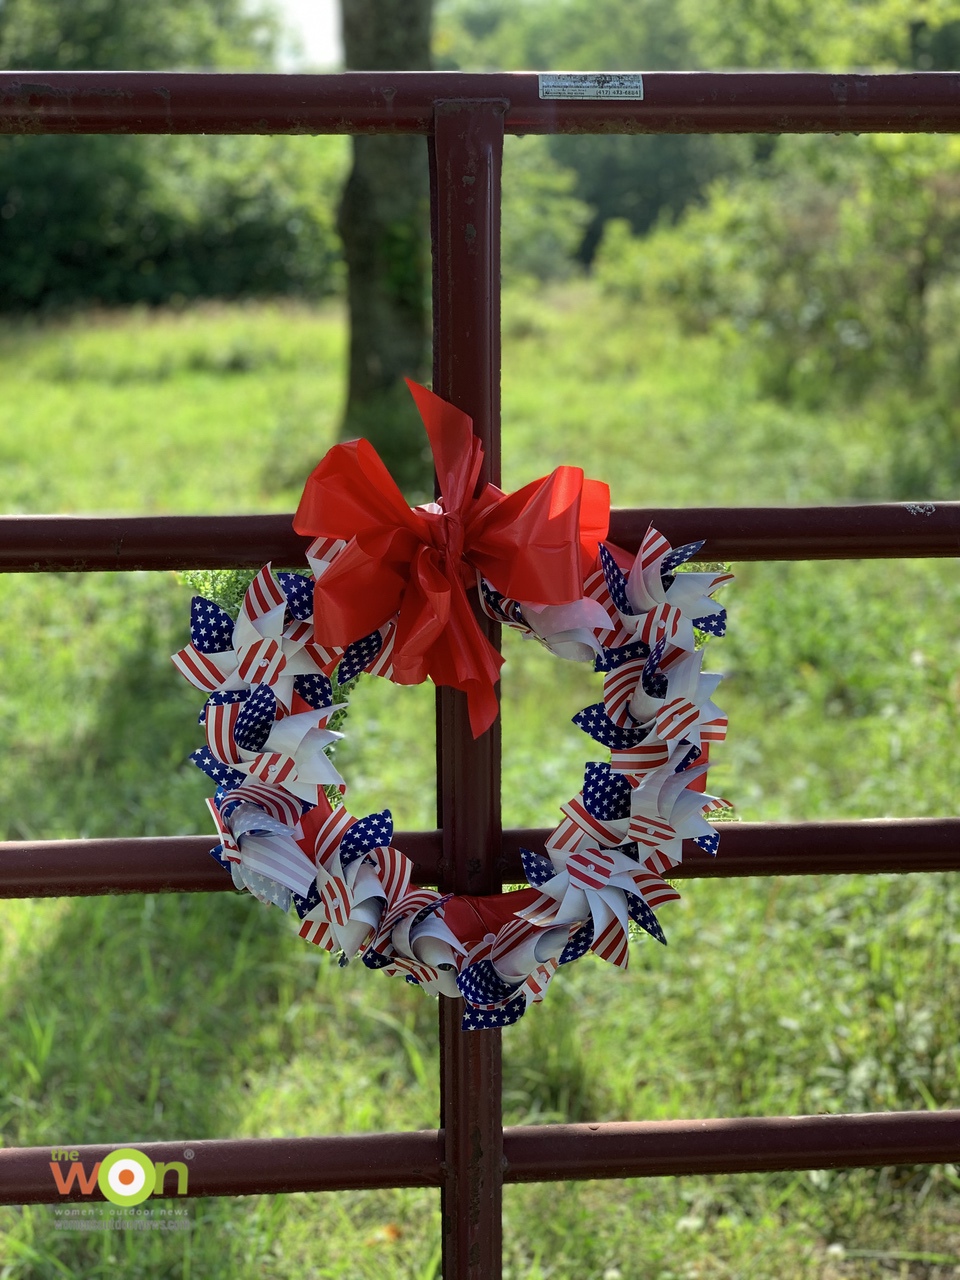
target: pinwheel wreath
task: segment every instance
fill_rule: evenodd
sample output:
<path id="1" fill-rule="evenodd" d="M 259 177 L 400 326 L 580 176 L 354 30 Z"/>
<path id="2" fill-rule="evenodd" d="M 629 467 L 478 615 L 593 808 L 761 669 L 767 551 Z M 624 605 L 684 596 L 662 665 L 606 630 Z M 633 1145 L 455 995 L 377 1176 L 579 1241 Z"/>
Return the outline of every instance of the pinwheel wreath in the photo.
<path id="1" fill-rule="evenodd" d="M 300 917 L 300 936 L 314 944 L 437 993 L 465 999 L 464 1029 L 510 1025 L 543 996 L 558 967 L 592 952 L 626 969 L 630 923 L 665 943 L 654 909 L 679 895 L 662 876 L 680 861 L 685 838 L 714 855 L 720 838 L 703 816 L 727 803 L 705 793 L 706 743 L 723 739 L 727 720 L 711 700 L 720 676 L 704 674 L 695 633 L 724 634 L 726 612 L 710 598 L 730 575 L 677 571 L 703 544 L 674 548 L 651 526 L 636 557 L 606 542 L 610 492 L 567 466 L 509 496 L 489 483 L 476 492 L 483 453 L 467 416 L 426 389 L 409 383 L 430 439 L 442 500 L 410 509 L 372 446 L 364 439 L 332 448 L 308 480 L 293 526 L 314 539 L 306 554 L 312 576 L 261 569 L 247 591 L 236 620 L 214 600 L 193 598 L 190 643 L 172 658 L 182 675 L 209 695 L 200 717 L 207 744 L 190 757 L 217 785 L 209 806 L 221 841 L 212 852 L 239 888 Z M 498 712 L 494 689 L 502 660 L 478 625 L 468 597 L 474 588 L 487 615 L 540 641 L 554 656 L 591 663 L 603 677 L 603 699 L 577 714 L 573 722 L 610 751 L 609 763 L 586 763 L 583 790 L 561 807 L 563 820 L 546 841 L 546 852 L 522 851 L 529 888 L 483 897 L 448 895 L 411 885 L 411 861 L 394 846 L 390 810 L 357 819 L 341 802 L 346 786 L 326 750 L 342 735 L 331 726 L 347 705 L 342 689 L 364 671 L 407 685 L 430 680 L 465 692 L 474 736 L 486 731 Z"/>

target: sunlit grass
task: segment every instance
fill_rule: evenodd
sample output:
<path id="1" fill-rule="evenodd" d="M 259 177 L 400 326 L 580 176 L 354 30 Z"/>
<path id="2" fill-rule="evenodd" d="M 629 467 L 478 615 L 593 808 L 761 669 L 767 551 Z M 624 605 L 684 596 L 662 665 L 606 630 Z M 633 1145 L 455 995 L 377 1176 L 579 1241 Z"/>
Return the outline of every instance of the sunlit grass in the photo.
<path id="1" fill-rule="evenodd" d="M 280 913 L 228 895 L 3 903 L 0 912 L 0 1133 L 9 1145 L 297 1134 L 436 1126 L 436 1006 L 404 984 L 335 963 L 302 944 Z M 564 971 L 545 1002 L 505 1035 L 505 1111 L 509 1123 L 956 1106 L 960 1092 L 956 891 L 949 876 L 690 882 L 661 915 L 670 946 L 637 945 L 626 976 L 590 961 Z M 56 328 L 0 332 L 0 441 L 7 511 L 292 511 L 305 475 L 333 440 L 342 393 L 343 316 L 339 309 L 259 306 L 83 318 Z M 957 775 L 951 764 L 960 696 L 959 579 L 954 561 L 735 566 L 728 639 L 711 645 L 709 663 L 731 675 L 718 694 L 732 725 L 710 778 L 745 820 L 954 813 Z M 735 345 L 725 337 L 680 340 L 667 317 L 621 310 L 578 283 L 545 298 L 505 297 L 504 484 L 510 489 L 566 461 L 611 482 L 615 503 L 645 505 L 845 501 L 866 468 L 894 451 L 868 407 L 845 418 L 803 414 L 757 399 Z M 189 592 L 170 575 L 59 575 L 0 579 L 1 816 L 5 839 L 203 831 L 205 781 L 184 759 L 199 742 L 199 696 L 175 676 L 166 656 L 186 640 Z M 505 1198 L 509 1277 L 866 1276 L 891 1273 L 880 1254 L 953 1255 L 960 1246 L 951 1169 L 514 1187 Z M 198 1202 L 186 1238 L 57 1233 L 51 1209 L 0 1210 L 2 1277 L 432 1277 L 437 1268 L 438 1201 L 430 1192 L 382 1192 Z M 596 751 L 568 718 L 599 695 L 596 677 L 509 636 L 504 684 L 504 820 L 507 825 L 550 825 Z M 435 824 L 432 692 L 361 681 L 338 756 L 356 813 L 390 805 L 400 828 Z"/>

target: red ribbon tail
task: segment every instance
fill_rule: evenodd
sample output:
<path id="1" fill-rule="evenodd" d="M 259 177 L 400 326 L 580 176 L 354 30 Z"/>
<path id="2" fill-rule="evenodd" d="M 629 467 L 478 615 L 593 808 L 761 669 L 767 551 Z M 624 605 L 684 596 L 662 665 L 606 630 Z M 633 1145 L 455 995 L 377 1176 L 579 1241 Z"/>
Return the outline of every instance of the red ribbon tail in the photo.
<path id="1" fill-rule="evenodd" d="M 493 725 L 499 712 L 499 701 L 496 695 L 494 686 L 482 681 L 469 682 L 464 688 L 468 702 L 468 711 L 471 729 L 474 739 L 478 738 Z"/>

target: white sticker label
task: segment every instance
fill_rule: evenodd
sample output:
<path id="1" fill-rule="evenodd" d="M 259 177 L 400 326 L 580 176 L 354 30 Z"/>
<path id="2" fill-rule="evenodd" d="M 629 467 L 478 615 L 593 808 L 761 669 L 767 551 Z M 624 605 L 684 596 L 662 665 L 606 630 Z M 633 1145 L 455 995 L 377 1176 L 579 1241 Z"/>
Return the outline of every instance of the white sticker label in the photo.
<path id="1" fill-rule="evenodd" d="M 643 100 L 643 79 L 640 73 L 611 73 L 568 73 L 539 75 L 539 98 L 544 99 L 614 99 Z"/>

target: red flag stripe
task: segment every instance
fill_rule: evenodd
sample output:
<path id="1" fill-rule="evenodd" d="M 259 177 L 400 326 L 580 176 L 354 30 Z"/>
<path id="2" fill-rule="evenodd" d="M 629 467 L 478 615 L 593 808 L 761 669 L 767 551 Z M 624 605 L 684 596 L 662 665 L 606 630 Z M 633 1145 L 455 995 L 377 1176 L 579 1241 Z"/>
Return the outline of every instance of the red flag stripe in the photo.
<path id="1" fill-rule="evenodd" d="M 348 545 L 344 540 L 333 537 L 318 536 L 307 549 L 306 553 L 307 559 L 314 559 L 330 563 L 335 556 Z"/>
<path id="2" fill-rule="evenodd" d="M 607 715 L 618 727 L 623 727 L 632 720 L 628 707 L 630 701 L 636 692 L 641 678 L 644 662 L 638 659 L 626 663 L 605 676 L 603 696 L 604 704 Z"/>
<path id="3" fill-rule="evenodd" d="M 598 569 L 587 578 L 584 587 L 584 596 L 599 603 L 610 619 L 609 629 L 598 629 L 596 633 L 606 647 L 618 647 L 632 639 L 632 634 L 622 621 L 610 595 L 602 569 Z"/>
<path id="4" fill-rule="evenodd" d="M 327 857 L 338 848 L 346 832 L 357 820 L 341 804 L 330 813 L 317 832 L 315 847 L 315 858 L 317 862 L 325 865 Z"/>
<path id="5" fill-rule="evenodd" d="M 286 598 L 279 584 L 274 578 L 268 566 L 264 566 L 256 576 L 248 589 L 244 602 L 244 610 L 251 619 L 255 620 L 271 610 L 286 603 Z"/>
<path id="6" fill-rule="evenodd" d="M 582 793 L 561 807 L 561 811 L 566 815 L 567 821 L 560 824 L 548 839 L 546 845 L 547 849 L 572 849 L 584 835 L 597 839 L 605 845 L 618 843 L 619 838 L 615 833 L 611 825 L 593 817 L 582 804 Z"/>
<path id="7" fill-rule="evenodd" d="M 290 827 L 294 827 L 299 823 L 302 811 L 300 804 L 288 793 L 265 786 L 255 782 L 245 782 L 242 786 L 224 795 L 222 802 L 224 806 L 229 800 L 255 804 L 277 820 Z"/>
<path id="8" fill-rule="evenodd" d="M 296 774 L 296 764 L 292 757 L 276 752 L 258 754 L 249 768 L 250 774 L 264 782 L 278 787 Z"/>
<path id="9" fill-rule="evenodd" d="M 389 623 L 382 647 L 376 657 L 366 670 L 370 674 L 389 679 L 393 673 L 392 657 L 394 650 L 396 631 L 395 624 Z"/>
<path id="10" fill-rule="evenodd" d="M 645 533 L 639 554 L 640 563 L 642 571 L 648 568 L 658 559 L 671 550 L 671 543 L 651 525 Z"/>
<path id="11" fill-rule="evenodd" d="M 657 850 L 644 860 L 643 865 L 654 873 L 661 874 L 668 872 L 673 867 L 678 865 L 679 859 L 671 857 L 661 850 Z"/>
<path id="12" fill-rule="evenodd" d="M 618 920 L 614 919 L 607 926 L 593 944 L 591 949 L 602 959 L 623 969 L 627 968 L 629 955 L 628 936 Z"/>
<path id="13" fill-rule="evenodd" d="M 321 900 L 332 920 L 341 927 L 345 926 L 349 918 L 349 891 L 346 883 L 341 877 L 327 875 L 322 882 L 318 879 L 318 888 Z"/>
<path id="14" fill-rule="evenodd" d="M 412 864 L 404 854 L 391 846 L 382 846 L 372 851 L 372 856 L 378 865 L 378 877 L 384 890 L 389 910 L 393 903 L 402 897 L 408 889 L 412 872 Z"/>
<path id="15" fill-rule="evenodd" d="M 390 932 L 397 923 L 405 916 L 409 914 L 415 914 L 425 907 L 432 905 L 439 896 L 436 892 L 428 890 L 414 890 L 398 902 L 385 914 L 380 926 L 379 937 Z"/>
<path id="16" fill-rule="evenodd" d="M 638 891 L 651 908 L 658 906 L 667 901 L 679 900 L 681 896 L 677 890 L 663 880 L 659 875 L 640 873 L 635 874 L 631 877 L 636 885 Z"/>
<path id="17" fill-rule="evenodd" d="M 529 921 L 515 918 L 506 923 L 498 932 L 491 949 L 490 958 L 495 963 L 504 957 L 514 948 L 526 939 L 531 933 L 536 931 Z"/>
<path id="18" fill-rule="evenodd" d="M 661 742 L 652 743 L 646 742 L 633 747 L 611 752 L 611 769 L 615 772 L 633 775 L 638 782 L 648 774 L 665 764 L 669 758 L 669 748 Z"/>
<path id="19" fill-rule="evenodd" d="M 329 676 L 342 659 L 344 650 L 340 648 L 327 648 L 314 641 L 309 641 L 303 645 L 303 652 L 308 655 L 311 659 L 325 675 Z"/>
<path id="20" fill-rule="evenodd" d="M 244 763 L 234 740 L 233 735 L 240 708 L 238 703 L 212 705 L 207 708 L 205 720 L 205 729 L 208 746 L 215 757 L 225 763 L 235 765 Z"/>
<path id="21" fill-rule="evenodd" d="M 530 999 L 535 1002 L 541 1000 L 548 986 L 558 967 L 558 960 L 552 959 L 538 966 L 536 970 L 528 977 L 521 990 Z"/>
<path id="22" fill-rule="evenodd" d="M 207 655 L 201 653 L 192 643 L 172 656 L 171 660 L 184 677 L 195 686 L 210 692 L 219 689 L 224 679 L 223 674 Z"/>
<path id="23" fill-rule="evenodd" d="M 233 854 L 239 855 L 239 847 L 233 835 L 227 826 L 213 798 L 206 798 L 206 804 L 215 824 L 223 849 L 224 855 Z M 229 859 L 239 861 L 239 857 Z"/>
<path id="24" fill-rule="evenodd" d="M 607 884 L 614 865 L 613 859 L 602 851 L 592 849 L 587 851 L 572 854 L 567 861 L 566 868 L 572 884 L 591 889 L 601 889 Z"/>
<path id="25" fill-rule="evenodd" d="M 638 815 L 631 818 L 628 828 L 628 838 L 640 842 L 647 842 L 646 837 L 653 837 L 653 842 L 657 843 L 672 838 L 676 835 L 675 829 L 666 821 L 658 818 L 649 818 L 643 815 Z"/>
<path id="26" fill-rule="evenodd" d="M 728 725 L 728 720 L 725 715 L 724 717 L 710 721 L 701 726 L 701 739 L 704 741 L 724 741 L 726 736 Z"/>
<path id="27" fill-rule="evenodd" d="M 710 797 L 708 801 L 703 807 L 702 812 L 706 813 L 733 807 L 729 801 L 719 797 Z"/>
<path id="28" fill-rule="evenodd" d="M 313 630 L 312 623 L 308 621 L 295 621 L 284 631 L 284 639 L 294 644 L 306 643 Z"/>
<path id="29" fill-rule="evenodd" d="M 315 919 L 313 911 L 303 920 L 299 933 L 300 937 L 313 944 L 328 950 L 334 949 L 336 942 L 329 921 L 325 919 Z"/>
<path id="30" fill-rule="evenodd" d="M 437 970 L 400 956 L 391 959 L 391 964 L 385 967 L 384 972 L 395 975 L 401 974 L 413 976 L 419 983 L 427 983 L 438 977 Z"/>
<path id="31" fill-rule="evenodd" d="M 678 698 L 666 704 L 656 716 L 656 730 L 659 737 L 666 741 L 670 741 L 681 736 L 691 725 L 696 723 L 699 716 L 699 711 L 697 707 L 685 699 Z"/>
<path id="32" fill-rule="evenodd" d="M 533 924 L 541 925 L 551 923 L 560 904 L 555 899 L 544 893 L 540 893 L 535 901 L 519 912 L 521 917 Z"/>
<path id="33" fill-rule="evenodd" d="M 672 646 L 668 646 L 665 651 L 664 655 L 658 664 L 661 671 L 667 672 L 678 662 L 689 655 L 688 651 Z"/>
<path id="34" fill-rule="evenodd" d="M 637 638 L 652 647 L 661 637 L 671 641 L 676 635 L 681 619 L 680 611 L 665 603 L 646 613 L 643 623 L 637 633 Z"/>
<path id="35" fill-rule="evenodd" d="M 247 683 L 270 683 L 280 672 L 286 664 L 279 643 L 273 639 L 264 639 L 246 648 L 241 652 L 238 670 L 239 677 Z"/>

